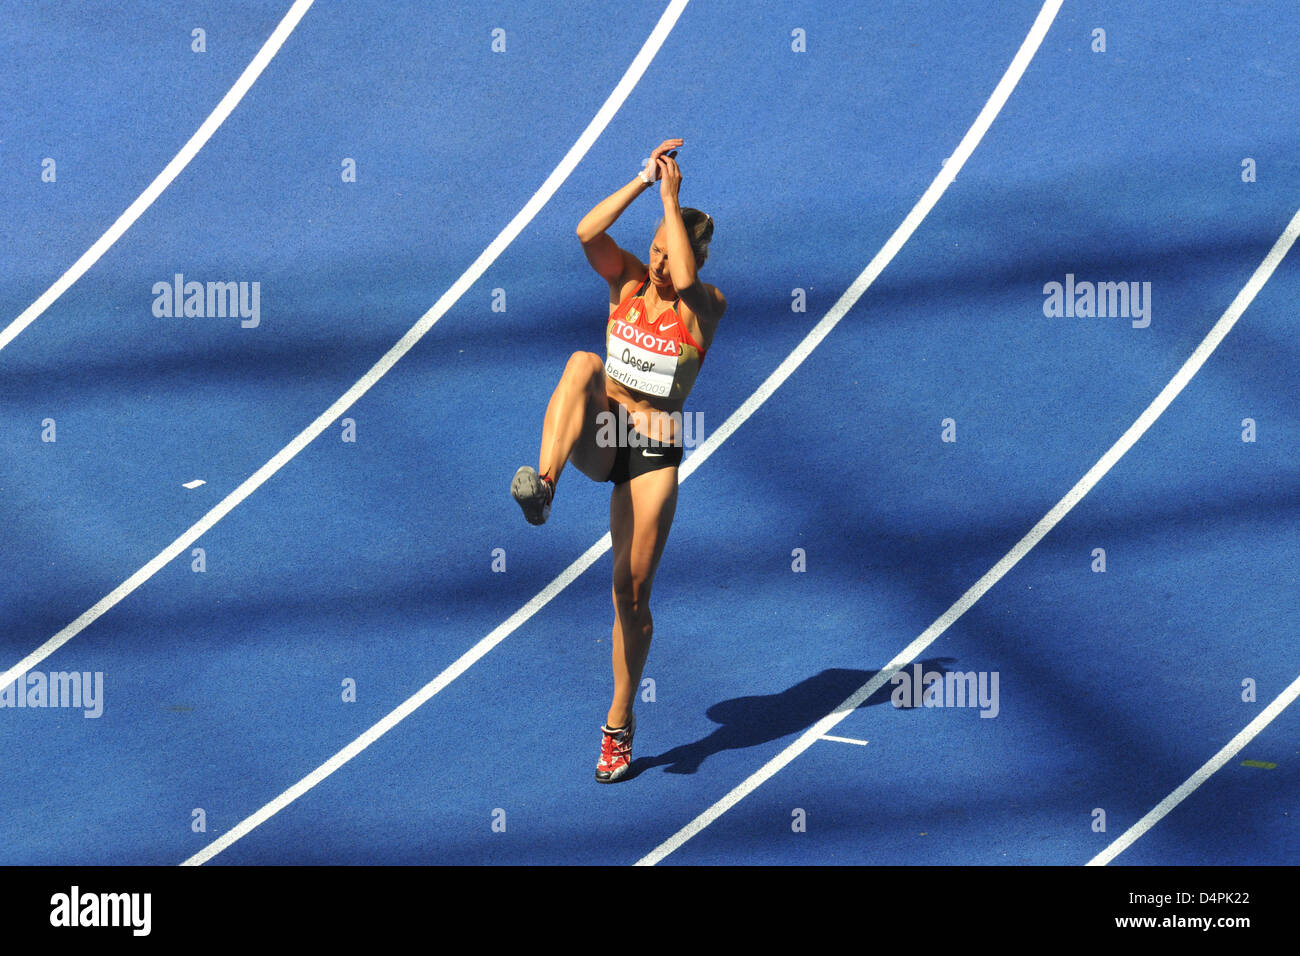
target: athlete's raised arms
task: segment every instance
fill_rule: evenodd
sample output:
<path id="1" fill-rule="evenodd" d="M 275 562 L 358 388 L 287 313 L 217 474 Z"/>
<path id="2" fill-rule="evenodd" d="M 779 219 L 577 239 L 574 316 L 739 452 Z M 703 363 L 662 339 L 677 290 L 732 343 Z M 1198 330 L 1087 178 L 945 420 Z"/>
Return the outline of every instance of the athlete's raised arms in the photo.
<path id="1" fill-rule="evenodd" d="M 627 282 L 644 274 L 648 270 L 639 258 L 626 250 L 620 248 L 606 232 L 633 200 L 652 185 L 638 176 L 593 207 L 578 224 L 576 231 L 586 256 L 595 271 L 609 283 L 611 305 L 618 305 L 621 288 Z M 668 139 L 655 149 L 646 168 L 646 175 L 653 179 L 658 177 L 660 170 L 659 159 L 683 144 L 682 139 Z"/>

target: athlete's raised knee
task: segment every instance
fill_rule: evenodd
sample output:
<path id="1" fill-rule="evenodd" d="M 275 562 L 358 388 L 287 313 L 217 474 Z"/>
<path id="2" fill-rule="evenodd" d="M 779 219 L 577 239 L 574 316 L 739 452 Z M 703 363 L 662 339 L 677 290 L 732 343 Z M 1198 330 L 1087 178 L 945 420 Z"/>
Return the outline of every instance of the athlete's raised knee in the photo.
<path id="1" fill-rule="evenodd" d="M 566 365 L 564 377 L 579 387 L 586 387 L 603 372 L 603 360 L 593 352 L 578 351 L 571 355 Z"/>

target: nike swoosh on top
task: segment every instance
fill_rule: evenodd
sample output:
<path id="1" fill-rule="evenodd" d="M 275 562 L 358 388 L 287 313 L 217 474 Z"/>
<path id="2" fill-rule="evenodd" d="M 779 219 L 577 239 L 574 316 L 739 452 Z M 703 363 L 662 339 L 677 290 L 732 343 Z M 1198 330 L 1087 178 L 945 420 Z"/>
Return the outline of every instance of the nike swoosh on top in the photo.
<path id="1" fill-rule="evenodd" d="M 661 326 L 659 330 L 661 333 L 669 330 L 675 327 L 678 323 L 674 322 L 665 326 Z"/>

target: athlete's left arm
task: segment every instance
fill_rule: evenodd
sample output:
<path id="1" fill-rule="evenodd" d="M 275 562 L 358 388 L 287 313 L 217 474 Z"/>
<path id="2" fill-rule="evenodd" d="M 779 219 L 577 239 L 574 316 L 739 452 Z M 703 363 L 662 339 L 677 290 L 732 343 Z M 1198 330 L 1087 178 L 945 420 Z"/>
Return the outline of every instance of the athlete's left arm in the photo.
<path id="1" fill-rule="evenodd" d="M 661 178 L 661 196 L 664 206 L 664 226 L 670 276 L 679 296 L 703 324 L 719 319 L 726 307 L 725 299 L 717 289 L 700 281 L 680 207 L 678 196 L 681 182 L 680 169 L 672 156 L 658 156 Z"/>

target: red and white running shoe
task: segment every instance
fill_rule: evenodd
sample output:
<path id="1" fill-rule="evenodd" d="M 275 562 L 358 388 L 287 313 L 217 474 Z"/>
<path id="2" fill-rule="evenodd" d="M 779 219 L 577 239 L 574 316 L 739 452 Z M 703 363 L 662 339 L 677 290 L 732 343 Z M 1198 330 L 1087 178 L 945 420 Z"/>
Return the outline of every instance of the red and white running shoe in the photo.
<path id="1" fill-rule="evenodd" d="M 629 724 L 623 728 L 613 729 L 606 726 L 602 727 L 601 753 L 594 779 L 601 783 L 613 783 L 627 773 L 631 763 L 631 752 L 636 723 L 635 714 L 632 714 Z"/>

